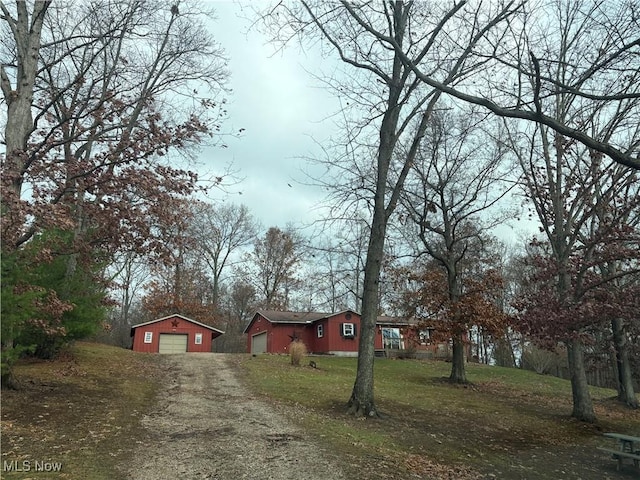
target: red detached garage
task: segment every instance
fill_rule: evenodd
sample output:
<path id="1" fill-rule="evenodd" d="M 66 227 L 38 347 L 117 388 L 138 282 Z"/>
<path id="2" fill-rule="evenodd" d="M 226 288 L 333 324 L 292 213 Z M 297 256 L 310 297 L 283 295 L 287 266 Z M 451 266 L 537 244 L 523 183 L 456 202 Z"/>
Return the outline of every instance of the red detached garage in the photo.
<path id="1" fill-rule="evenodd" d="M 132 326 L 131 331 L 133 338 L 133 350 L 139 352 L 164 353 L 212 352 L 212 340 L 225 332 L 178 314 L 174 314 L 169 316 Z"/>

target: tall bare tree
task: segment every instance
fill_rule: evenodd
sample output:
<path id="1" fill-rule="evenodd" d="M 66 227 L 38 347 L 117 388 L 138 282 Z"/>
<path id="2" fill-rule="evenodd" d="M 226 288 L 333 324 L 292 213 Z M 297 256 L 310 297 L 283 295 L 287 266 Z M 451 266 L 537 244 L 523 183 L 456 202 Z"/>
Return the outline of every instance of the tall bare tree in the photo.
<path id="1" fill-rule="evenodd" d="M 249 256 L 249 261 L 245 267 L 248 271 L 244 273 L 247 278 L 251 278 L 256 290 L 262 296 L 258 300 L 263 308 L 270 309 L 285 309 L 289 307 L 291 296 L 292 287 L 297 284 L 296 272 L 301 259 L 301 238 L 291 226 L 284 230 L 277 227 L 270 227 L 264 236 L 255 240 L 253 252 Z"/>
<path id="2" fill-rule="evenodd" d="M 607 156 L 617 163 L 635 169 L 640 169 L 638 130 L 640 113 L 636 103 L 640 96 L 640 47 L 638 6 L 634 1 L 616 0 L 610 2 L 573 0 L 541 0 L 537 2 L 507 2 L 513 13 L 508 30 L 486 37 L 486 50 L 473 52 L 475 61 L 482 64 L 483 76 L 468 76 L 468 81 L 455 86 L 444 83 L 428 64 L 405 53 L 403 44 L 392 35 L 372 28 L 368 18 L 347 2 L 343 1 L 350 14 L 364 27 L 373 40 L 394 50 L 404 64 L 411 68 L 420 81 L 454 98 L 483 107 L 501 117 L 524 120 L 542 125 L 561 136 L 575 140 L 591 150 Z M 560 118 L 546 108 L 546 100 L 572 95 L 576 103 L 595 105 L 602 110 L 616 111 L 625 118 L 603 136 L 584 128 L 582 116 Z M 482 13 L 483 3 L 461 0 L 454 7 L 469 14 L 467 22 L 475 21 L 474 13 Z M 551 65 L 559 67 L 552 72 L 547 67 Z"/>
<path id="3" fill-rule="evenodd" d="M 514 188 L 516 179 L 504 159 L 508 149 L 490 140 L 484 129 L 489 127 L 485 115 L 478 115 L 471 111 L 455 113 L 444 111 L 436 114 L 430 121 L 419 152 L 413 164 L 402 195 L 402 211 L 414 226 L 408 230 L 412 233 L 417 233 L 418 245 L 414 246 L 420 254 L 428 254 L 446 273 L 448 294 L 452 312 L 459 312 L 456 305 L 468 291 L 465 279 L 469 264 L 481 257 L 488 257 L 490 231 L 508 218 L 509 212 L 505 207 L 501 212 L 499 202 Z M 453 353 L 450 379 L 457 383 L 466 383 L 463 330 L 457 328 L 453 337 Z M 451 318 L 452 324 L 462 324 L 461 319 Z"/>
<path id="4" fill-rule="evenodd" d="M 413 65 L 423 65 L 439 79 L 442 85 L 451 86 L 470 76 L 482 63 L 472 59 L 476 51 L 483 48 L 487 35 L 494 30 L 507 28 L 507 20 L 514 12 L 512 3 L 496 7 L 490 11 L 479 9 L 470 16 L 461 10 L 464 2 L 445 7 L 440 4 L 400 1 L 358 4 L 343 2 L 338 4 L 304 1 L 300 4 L 279 4 L 262 18 L 277 40 L 286 42 L 298 35 L 304 41 L 319 41 L 343 61 L 350 80 L 343 94 L 358 107 L 346 118 L 356 118 L 357 127 L 348 129 L 354 136 L 350 148 L 364 148 L 366 157 L 374 159 L 371 163 L 372 178 L 362 183 L 372 188 L 359 191 L 367 196 L 373 211 L 365 267 L 362 303 L 362 315 L 357 374 L 348 408 L 355 415 L 377 416 L 373 391 L 374 339 L 378 305 L 379 283 L 388 224 L 397 204 L 406 176 L 410 169 L 431 116 L 441 94 L 441 89 L 424 88 L 424 83 L 414 73 Z M 398 145 L 406 146 L 402 158 L 398 153 Z"/>
<path id="5" fill-rule="evenodd" d="M 637 36 L 637 19 L 630 18 L 619 3 L 550 2 L 544 25 L 532 26 L 527 30 L 536 44 L 528 47 L 544 51 L 544 57 L 530 56 L 536 74 L 528 75 L 529 90 L 533 95 L 532 111 L 540 121 L 533 125 L 519 125 L 521 130 L 508 136 L 521 164 L 525 189 L 541 225 L 541 230 L 550 248 L 549 256 L 553 264 L 555 301 L 567 310 L 581 304 L 592 288 L 588 280 L 590 271 L 603 260 L 600 252 L 625 242 L 617 228 L 626 222 L 624 216 L 638 207 L 635 198 L 620 203 L 621 193 L 635 181 L 634 162 L 631 155 L 640 146 L 640 97 L 638 93 L 638 57 L 633 55 L 634 48 L 627 43 L 634 31 Z M 589 393 L 584 363 L 583 337 L 590 326 L 584 317 L 557 329 L 567 348 L 573 395 L 573 417 L 590 422 L 596 419 Z M 628 155 L 621 156 L 601 147 L 612 142 L 623 146 Z M 557 125 L 572 126 L 580 131 L 580 136 L 558 129 Z M 603 275 L 598 284 L 605 284 L 614 279 L 616 275 Z M 613 37 L 606 28 L 613 19 L 617 20 Z M 626 71 L 622 77 L 610 69 Z M 618 249 L 619 254 L 628 255 L 628 250 Z M 594 142 L 583 141 L 586 135 Z M 636 69 L 628 70 L 636 62 Z"/>
<path id="6" fill-rule="evenodd" d="M 362 286 L 369 228 L 365 220 L 356 212 L 351 217 L 336 221 L 321 222 L 325 235 L 316 237 L 309 250 L 312 270 L 309 288 L 312 297 L 309 303 L 310 308 L 334 312 L 346 309 L 361 311 Z"/>
<path id="7" fill-rule="evenodd" d="M 201 253 L 210 269 L 213 288 L 213 303 L 218 304 L 221 281 L 224 269 L 228 268 L 231 255 L 254 241 L 257 233 L 257 224 L 245 205 L 240 205 L 223 203 L 217 205 L 206 203 L 199 203 L 194 206 L 194 213 L 189 231 L 197 241 L 196 247 Z"/>
<path id="8" fill-rule="evenodd" d="M 226 334 L 216 342 L 216 349 L 226 352 L 243 353 L 247 351 L 246 340 L 246 336 L 243 332 L 256 308 L 256 291 L 253 285 L 242 278 L 221 289 L 221 293 L 218 301 L 219 309 L 222 313 L 221 324 Z"/>

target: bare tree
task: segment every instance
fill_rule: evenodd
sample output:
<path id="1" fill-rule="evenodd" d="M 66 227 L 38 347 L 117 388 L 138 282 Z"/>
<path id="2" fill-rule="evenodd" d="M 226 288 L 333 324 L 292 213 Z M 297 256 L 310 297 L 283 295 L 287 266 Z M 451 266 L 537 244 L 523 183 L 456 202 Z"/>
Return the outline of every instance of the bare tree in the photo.
<path id="1" fill-rule="evenodd" d="M 603 261 L 603 252 L 617 246 L 617 255 L 628 255 L 628 250 L 619 246 L 625 241 L 617 229 L 626 222 L 624 216 L 638 207 L 635 199 L 621 202 L 620 194 L 635 181 L 635 172 L 627 166 L 637 168 L 631 154 L 640 143 L 639 109 L 637 57 L 633 58 L 633 47 L 627 43 L 635 21 L 616 3 L 550 2 L 544 30 L 541 26 L 527 30 L 537 43 L 535 48 L 544 50 L 546 59 L 531 57 L 536 72 L 526 77 L 535 100 L 529 106 L 538 123 L 531 125 L 506 124 L 512 133 L 507 137 L 522 166 L 525 191 L 541 224 L 541 230 L 550 248 L 549 259 L 553 264 L 555 301 L 564 308 L 575 308 L 583 302 L 592 288 L 588 279 L 595 265 Z M 595 416 L 587 385 L 582 337 L 591 327 L 583 317 L 562 327 L 556 322 L 555 329 L 567 348 L 573 395 L 573 417 L 592 423 Z M 609 141 L 625 145 L 626 154 L 608 149 Z M 615 43 L 604 27 L 615 19 Z M 557 126 L 573 125 L 581 131 L 579 136 Z M 604 285 L 616 275 L 604 275 L 597 284 Z M 614 76 L 611 69 L 622 69 L 624 81 L 618 71 Z M 626 70 L 636 61 L 635 71 Z M 606 153 L 615 163 L 605 158 Z"/>
<path id="2" fill-rule="evenodd" d="M 194 213 L 189 230 L 196 240 L 196 248 L 200 251 L 211 271 L 213 294 L 212 302 L 217 305 L 219 297 L 220 287 L 223 272 L 229 265 L 232 254 L 249 245 L 255 240 L 258 226 L 256 222 L 245 205 L 240 205 L 223 203 L 218 205 L 206 203 L 199 203 L 194 206 Z"/>
<path id="3" fill-rule="evenodd" d="M 150 273 L 147 263 L 143 257 L 136 252 L 132 251 L 123 252 L 115 256 L 110 264 L 105 277 L 109 278 L 109 282 L 116 293 L 116 299 L 118 303 L 118 309 L 117 313 L 112 313 L 112 317 L 115 321 L 114 323 L 129 327 L 132 323 L 132 319 L 130 315 L 131 310 L 136 302 L 139 302 L 139 295 L 145 282 L 148 278 Z"/>
<path id="4" fill-rule="evenodd" d="M 349 69 L 351 85 L 346 94 L 360 109 L 351 111 L 353 116 L 359 115 L 358 128 L 351 130 L 359 141 L 352 144 L 351 148 L 366 148 L 371 155 L 373 177 L 368 184 L 373 187 L 368 195 L 372 211 L 371 228 L 365 266 L 357 375 L 348 409 L 358 415 L 377 416 L 373 393 L 373 367 L 375 328 L 378 306 L 379 282 L 388 223 L 395 209 L 406 178 L 442 90 L 421 87 L 425 84 L 415 76 L 412 65 L 424 63 L 440 78 L 442 84 L 451 86 L 467 77 L 479 66 L 479 62 L 468 62 L 472 55 L 482 44 L 487 34 L 498 27 L 506 28 L 506 19 L 513 13 L 512 4 L 488 12 L 480 10 L 467 21 L 460 11 L 463 3 L 449 8 L 424 3 L 395 1 L 365 4 L 304 2 L 293 5 L 280 4 L 263 18 L 275 37 L 285 42 L 298 35 L 304 40 L 317 40 L 337 54 Z M 373 142 L 366 142 L 367 134 L 374 130 L 378 138 Z M 407 147 L 406 156 L 396 155 L 399 144 Z M 393 162 L 399 162 L 398 167 L 392 168 Z"/>
<path id="5" fill-rule="evenodd" d="M 473 60 L 483 64 L 484 82 L 471 75 L 467 83 L 451 86 L 442 81 L 423 58 L 414 59 L 404 51 L 405 47 L 393 35 L 375 28 L 370 19 L 347 1 L 342 2 L 349 13 L 365 30 L 371 39 L 393 49 L 405 65 L 409 66 L 421 81 L 439 91 L 463 101 L 484 107 L 500 117 L 525 120 L 542 125 L 562 136 L 572 139 L 622 165 L 640 170 L 638 130 L 640 115 L 636 104 L 640 96 L 639 17 L 635 3 L 622 0 L 608 2 L 573 0 L 543 0 L 539 2 L 508 2 L 511 18 L 509 29 L 486 38 L 487 48 L 473 53 Z M 619 112 L 626 119 L 610 129 L 608 135 L 600 136 L 584 128 L 581 118 L 560 118 L 545 107 L 549 100 L 559 102 L 568 95 L 575 97 L 575 102 L 596 105 L 599 109 Z M 475 14 L 482 12 L 482 3 L 463 0 L 455 4 L 454 10 L 469 14 L 467 22 L 475 22 Z M 560 67 L 554 71 L 544 71 L 549 66 Z M 554 45 L 563 45 L 560 52 Z M 555 20 L 548 22 L 549 15 Z"/>
<path id="6" fill-rule="evenodd" d="M 305 274 L 301 284 L 303 292 L 303 310 L 310 311 L 326 311 L 333 312 L 340 311 L 345 302 L 347 293 L 344 287 L 345 273 L 341 264 L 336 245 L 327 240 L 327 243 L 318 243 L 310 248 L 310 262 L 309 271 Z"/>
<path id="7" fill-rule="evenodd" d="M 249 260 L 244 268 L 248 270 L 243 274 L 255 285 L 255 289 L 262 297 L 259 301 L 262 307 L 267 309 L 288 308 L 291 298 L 292 288 L 297 284 L 296 271 L 300 262 L 301 238 L 292 227 L 282 230 L 277 227 L 270 227 L 263 237 L 255 240 L 253 252 L 249 256 Z"/>
<path id="8" fill-rule="evenodd" d="M 242 334 L 244 329 L 248 323 L 256 307 L 256 292 L 254 287 L 250 283 L 243 280 L 234 281 L 230 286 L 221 289 L 219 300 L 220 307 L 218 307 L 222 313 L 222 319 L 225 335 L 216 342 L 216 347 L 219 351 L 230 352 L 246 352 L 246 335 Z"/>
<path id="9" fill-rule="evenodd" d="M 419 244 L 415 246 L 419 255 L 426 254 L 434 259 L 446 272 L 449 300 L 453 306 L 451 311 L 459 313 L 456 305 L 466 292 L 465 275 L 469 263 L 489 253 L 488 237 L 491 230 L 506 220 L 511 212 L 498 210 L 499 203 L 516 184 L 514 177 L 504 159 L 507 149 L 492 141 L 484 132 L 487 122 L 485 116 L 467 112 L 456 113 L 445 111 L 433 116 L 423 139 L 420 151 L 413 164 L 402 195 L 402 211 L 415 227 L 410 229 L 411 234 L 417 231 Z M 457 327 L 453 336 L 453 359 L 450 380 L 457 383 L 466 383 L 463 331 Z M 452 318 L 451 322 L 455 325 L 464 324 L 460 319 Z"/>
<path id="10" fill-rule="evenodd" d="M 312 280 L 309 286 L 312 298 L 309 304 L 312 308 L 334 312 L 346 309 L 350 309 L 360 312 L 361 306 L 363 277 L 369 228 L 365 220 L 355 213 L 351 217 L 336 221 L 321 222 L 324 234 L 309 247 Z"/>

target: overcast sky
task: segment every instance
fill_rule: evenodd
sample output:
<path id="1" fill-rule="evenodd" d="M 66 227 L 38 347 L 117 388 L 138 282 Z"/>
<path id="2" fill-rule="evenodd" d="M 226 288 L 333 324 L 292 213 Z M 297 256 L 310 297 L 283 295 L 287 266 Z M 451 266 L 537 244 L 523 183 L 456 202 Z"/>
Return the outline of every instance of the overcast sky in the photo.
<path id="1" fill-rule="evenodd" d="M 250 23 L 245 19 L 249 12 L 243 12 L 238 4 L 232 1 L 218 1 L 213 4 L 218 19 L 211 23 L 211 32 L 227 51 L 231 73 L 230 86 L 233 91 L 229 98 L 229 117 L 226 126 L 234 130 L 245 129 L 241 138 L 228 139 L 226 149 L 210 148 L 202 150 L 201 160 L 207 168 L 218 170 L 230 162 L 244 180 L 230 189 L 228 195 L 217 195 L 216 199 L 245 204 L 265 229 L 272 226 L 285 227 L 289 222 L 298 226 L 307 225 L 320 217 L 319 205 L 325 194 L 320 188 L 301 184 L 307 180 L 303 171 L 310 169 L 306 158 L 323 156 L 319 144 L 328 146 L 328 139 L 336 133 L 336 125 L 331 117 L 339 108 L 338 99 L 320 85 L 308 72 L 327 66 L 327 62 L 311 52 L 302 52 L 294 46 L 283 52 L 274 53 L 274 48 L 263 35 L 256 31 L 247 31 Z M 522 222 L 514 228 L 505 224 L 494 233 L 507 242 L 520 242 L 522 230 L 532 234 L 537 227 L 533 222 Z"/>
<path id="2" fill-rule="evenodd" d="M 229 97 L 229 117 L 225 126 L 235 130 L 244 129 L 242 137 L 226 139 L 227 148 L 204 149 L 200 159 L 207 167 L 218 169 L 230 162 L 244 180 L 230 189 L 226 201 L 245 204 L 266 229 L 271 226 L 285 227 L 288 222 L 296 224 L 307 223 L 318 217 L 317 205 L 324 193 L 318 188 L 300 184 L 305 180 L 306 158 L 320 154 L 319 144 L 325 143 L 335 127 L 329 116 L 337 110 L 337 101 L 310 76 L 305 69 L 313 69 L 319 60 L 294 49 L 274 54 L 274 47 L 266 43 L 266 38 L 256 31 L 247 32 L 249 23 L 242 16 L 241 7 L 234 2 L 214 2 L 217 20 L 211 23 L 212 33 L 225 49 L 230 61 L 229 66 L 231 73 L 230 86 L 234 92 Z"/>

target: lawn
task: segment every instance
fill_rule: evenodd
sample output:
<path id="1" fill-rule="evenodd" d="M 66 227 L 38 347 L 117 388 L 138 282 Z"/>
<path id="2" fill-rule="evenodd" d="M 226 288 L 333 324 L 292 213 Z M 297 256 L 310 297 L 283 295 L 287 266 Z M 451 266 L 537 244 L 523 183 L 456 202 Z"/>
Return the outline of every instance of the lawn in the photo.
<path id="1" fill-rule="evenodd" d="M 276 401 L 300 423 L 319 438 L 330 449 L 351 457 L 355 474 L 367 470 L 370 478 L 411 478 L 412 474 L 425 478 L 491 478 L 538 479 L 579 478 L 584 479 L 637 478 L 638 470 L 628 465 L 621 474 L 615 471 L 615 463 L 596 450 L 596 446 L 605 443 L 601 435 L 605 430 L 640 435 L 640 414 L 620 406 L 612 399 L 616 392 L 607 389 L 591 388 L 599 421 L 596 425 L 587 425 L 571 419 L 571 389 L 568 381 L 527 371 L 474 364 L 466 365 L 471 385 L 459 386 L 446 382 L 451 365 L 445 362 L 377 359 L 375 367 L 375 390 L 376 404 L 383 414 L 381 419 L 355 419 L 343 413 L 355 378 L 356 358 L 315 357 L 318 368 L 291 366 L 287 356 L 262 355 L 255 357 L 242 357 L 241 367 L 246 371 L 247 381 L 255 391 Z"/>
<path id="2" fill-rule="evenodd" d="M 16 367 L 16 375 L 21 384 L 19 391 L 2 391 L 2 478 L 59 478 L 97 480 L 108 480 L 119 477 L 118 466 L 126 463 L 138 441 L 142 441 L 140 423 L 141 416 L 152 407 L 160 369 L 159 357 L 137 353 L 127 350 L 99 344 L 79 342 L 56 361 L 29 361 Z M 57 463 L 61 466 L 60 473 L 54 474 Z"/>
<path id="3" fill-rule="evenodd" d="M 451 365 L 443 362 L 376 359 L 376 402 L 384 417 L 377 419 L 357 419 L 344 413 L 355 376 L 356 358 L 314 357 L 318 368 L 290 366 L 288 356 L 235 355 L 238 371 L 254 392 L 291 417 L 346 466 L 349 478 L 399 480 L 420 478 L 433 480 L 510 479 L 569 479 L 594 480 L 639 478 L 640 472 L 629 464 L 618 474 L 614 462 L 595 448 L 606 443 L 601 435 L 605 430 L 640 435 L 640 412 L 627 410 L 612 400 L 613 390 L 591 389 L 600 423 L 589 426 L 570 419 L 571 395 L 569 382 L 520 370 L 467 364 L 470 386 L 454 386 L 445 381 Z M 139 420 L 154 407 L 158 383 L 167 376 L 163 356 L 144 354 L 93 343 L 78 343 L 57 361 L 34 361 L 20 364 L 16 372 L 23 385 L 19 391 L 2 391 L 2 460 L 19 466 L 62 463 L 62 473 L 46 475 L 30 471 L 2 473 L 2 478 L 57 478 L 98 480 L 122 478 L 134 449 L 148 440 Z"/>

